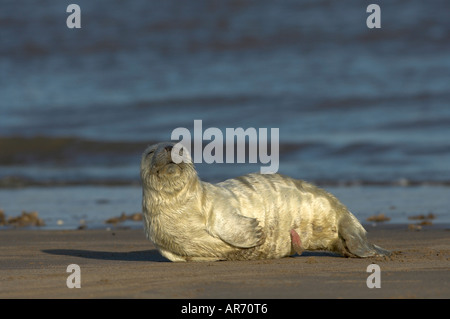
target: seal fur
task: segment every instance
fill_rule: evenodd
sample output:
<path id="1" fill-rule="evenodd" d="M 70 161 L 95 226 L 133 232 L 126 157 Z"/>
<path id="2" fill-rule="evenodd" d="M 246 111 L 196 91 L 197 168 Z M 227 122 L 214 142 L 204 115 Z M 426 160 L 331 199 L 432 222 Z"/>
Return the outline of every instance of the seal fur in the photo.
<path id="1" fill-rule="evenodd" d="M 369 242 L 366 237 L 366 231 L 358 221 L 338 199 L 324 190 L 304 181 L 277 174 L 251 174 L 231 179 L 215 184 L 208 183 L 200 180 L 190 158 L 178 164 L 172 160 L 171 153 L 174 143 L 160 143 L 148 147 L 142 155 L 141 166 L 143 218 L 145 232 L 148 239 L 152 241 L 162 255 L 172 261 L 204 261 L 269 259 L 286 257 L 307 250 L 324 250 L 334 252 L 349 257 L 364 257 L 388 255 L 389 252 Z"/>

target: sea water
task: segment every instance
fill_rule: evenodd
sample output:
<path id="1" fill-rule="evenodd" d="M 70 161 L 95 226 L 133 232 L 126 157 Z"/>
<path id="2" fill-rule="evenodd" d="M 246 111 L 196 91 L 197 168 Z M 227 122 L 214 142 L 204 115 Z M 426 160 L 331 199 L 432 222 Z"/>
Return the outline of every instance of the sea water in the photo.
<path id="1" fill-rule="evenodd" d="M 359 1 L 285 1 L 135 0 L 131 1 L 75 0 L 81 10 L 81 29 L 69 29 L 66 24 L 68 4 L 56 0 L 36 1 L 14 1 L 2 0 L 0 14 L 0 207 L 9 216 L 36 209 L 49 226 L 61 219 L 66 227 L 76 227 L 82 219 L 101 226 L 105 218 L 140 210 L 139 163 L 142 152 L 149 143 L 170 140 L 171 133 L 177 126 L 193 130 L 194 120 L 202 120 L 203 128 L 279 128 L 279 172 L 329 188 L 360 218 L 386 210 L 394 221 L 404 221 L 404 214 L 435 212 L 438 217 L 434 222 L 449 221 L 450 164 L 450 3 L 444 0 L 422 1 L 378 1 L 381 11 L 381 29 L 368 29 L 366 4 Z M 200 164 L 196 166 L 202 179 L 214 182 L 259 170 L 260 164 Z"/>

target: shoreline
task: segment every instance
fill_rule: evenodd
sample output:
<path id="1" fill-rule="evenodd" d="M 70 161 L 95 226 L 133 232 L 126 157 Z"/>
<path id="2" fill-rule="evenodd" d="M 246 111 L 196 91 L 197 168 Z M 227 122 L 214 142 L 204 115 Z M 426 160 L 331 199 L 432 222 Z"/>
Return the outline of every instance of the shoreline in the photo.
<path id="1" fill-rule="evenodd" d="M 98 229 L 113 228 L 121 226 L 136 228 L 140 228 L 142 224 L 133 220 L 123 221 L 122 215 L 130 216 L 142 212 L 142 188 L 137 186 L 120 186 L 110 187 L 88 186 L 73 186 L 71 187 L 55 187 L 47 188 L 43 187 L 5 190 L 0 190 L 0 231 L 16 226 L 36 225 L 27 222 L 26 218 L 21 218 L 24 213 L 37 213 L 42 222 L 40 230 L 56 230 L 84 228 L 89 229 Z M 379 222 L 384 220 L 386 225 L 395 224 L 443 224 L 450 225 L 450 214 L 448 208 L 448 187 L 433 187 L 429 186 L 415 187 L 407 187 L 356 186 L 352 187 L 321 187 L 335 196 L 352 212 L 359 221 L 366 224 L 372 224 L 371 220 L 382 226 Z M 15 223 L 9 223 L 11 218 Z M 423 229 L 429 225 L 422 225 Z"/>
<path id="2" fill-rule="evenodd" d="M 103 224 L 89 225 L 86 224 L 75 227 L 53 226 L 54 227 L 30 225 L 32 226 L 24 226 L 4 225 L 0 226 L 0 233 L 6 231 L 14 231 L 47 232 L 86 231 L 104 231 L 108 232 L 121 231 L 136 231 L 143 230 L 143 226 L 141 221 L 128 221 L 113 222 L 109 223 L 105 221 Z M 371 230 L 379 228 L 384 230 L 417 231 L 441 230 L 450 231 L 450 222 L 440 222 L 434 221 L 430 224 L 421 224 L 421 219 L 411 219 L 409 223 L 384 221 L 377 221 L 371 222 L 366 220 L 361 222 L 362 225 L 366 230 L 371 229 Z M 109 219 L 117 219 L 121 216 L 113 216 Z M 421 226 L 416 228 L 410 226 Z M 15 216 L 16 218 L 21 216 Z"/>
<path id="3" fill-rule="evenodd" d="M 384 298 L 450 298 L 450 285 L 448 278 L 450 255 L 450 232 L 448 227 L 427 226 L 420 231 L 407 230 L 407 225 L 379 225 L 375 227 L 365 224 L 370 241 L 394 252 L 391 257 L 357 258 L 345 258 L 326 252 L 305 252 L 300 256 L 289 257 L 281 259 L 249 261 L 230 261 L 199 263 L 172 263 L 163 258 L 146 238 L 142 229 L 82 230 L 46 230 L 32 231 L 21 229 L 0 230 L 0 298 L 6 299 L 27 298 L 32 299 L 37 298 L 76 299 L 80 298 L 187 299 L 220 299 L 224 298 L 241 299 L 262 299 L 343 298 L 347 299 Z M 71 264 L 79 264 L 81 272 L 81 289 L 69 289 L 66 284 L 69 274 L 66 267 Z M 369 275 L 366 268 L 373 263 L 380 265 L 381 274 L 381 288 L 368 288 L 366 282 Z"/>

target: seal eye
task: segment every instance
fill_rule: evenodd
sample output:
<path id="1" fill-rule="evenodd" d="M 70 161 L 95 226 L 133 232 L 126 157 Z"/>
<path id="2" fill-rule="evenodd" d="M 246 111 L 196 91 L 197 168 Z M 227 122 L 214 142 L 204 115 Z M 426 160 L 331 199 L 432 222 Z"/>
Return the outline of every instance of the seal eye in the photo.
<path id="1" fill-rule="evenodd" d="M 148 152 L 146 156 L 149 156 L 155 152 L 155 150 L 152 150 Z"/>

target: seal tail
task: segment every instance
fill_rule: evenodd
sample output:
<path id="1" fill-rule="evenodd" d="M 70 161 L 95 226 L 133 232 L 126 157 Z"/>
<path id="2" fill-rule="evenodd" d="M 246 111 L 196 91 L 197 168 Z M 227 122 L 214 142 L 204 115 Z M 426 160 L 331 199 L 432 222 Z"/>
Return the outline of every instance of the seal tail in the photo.
<path id="1" fill-rule="evenodd" d="M 343 242 L 344 246 L 344 255 L 351 256 L 361 257 L 361 258 L 377 256 L 387 256 L 391 254 L 390 251 L 384 249 L 378 246 L 373 244 L 368 241 L 366 235 L 366 231 L 356 218 L 350 212 L 341 222 L 339 225 L 339 236 Z"/>

